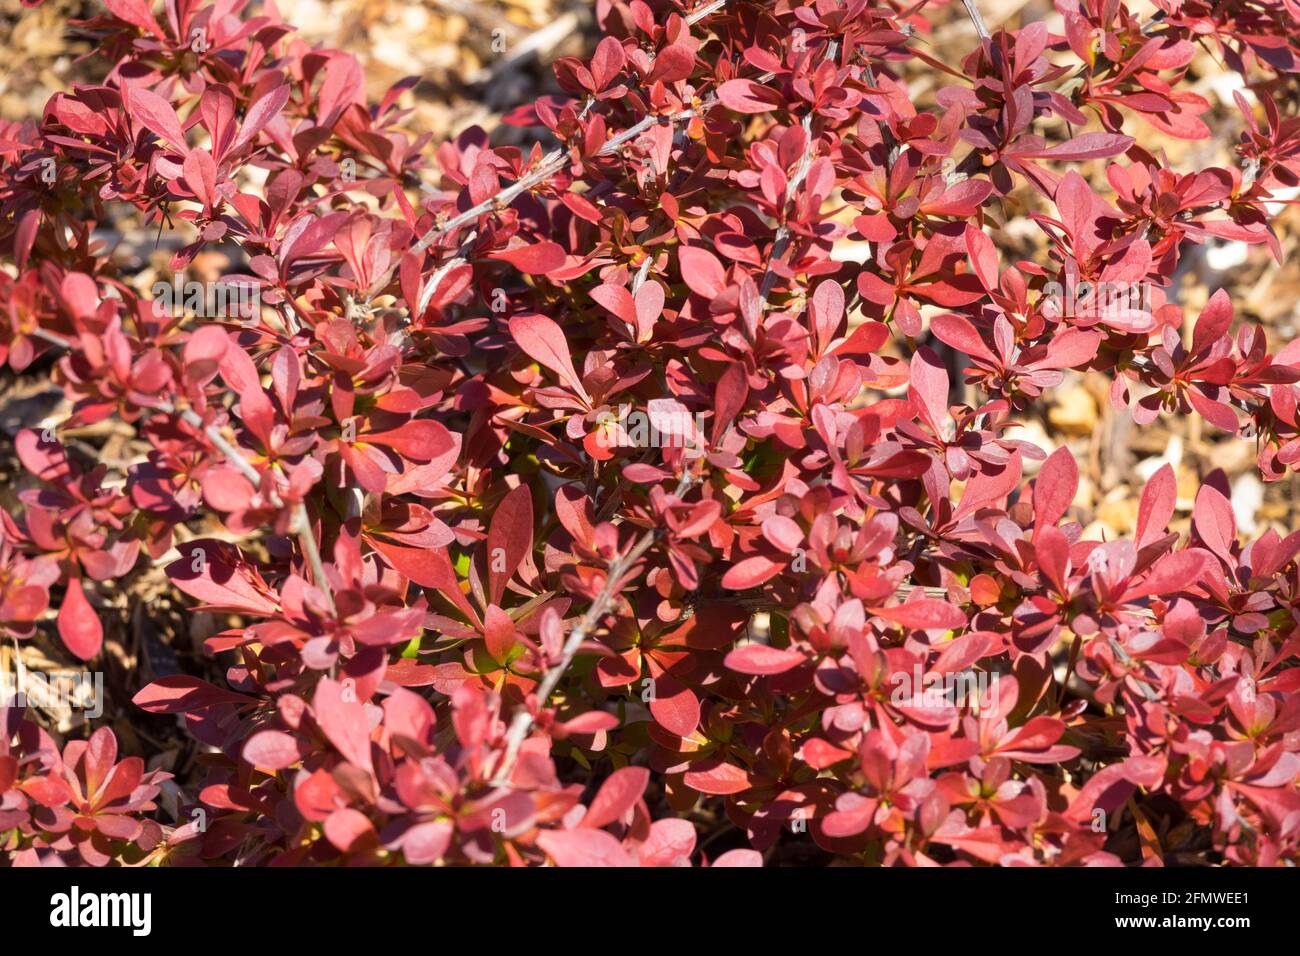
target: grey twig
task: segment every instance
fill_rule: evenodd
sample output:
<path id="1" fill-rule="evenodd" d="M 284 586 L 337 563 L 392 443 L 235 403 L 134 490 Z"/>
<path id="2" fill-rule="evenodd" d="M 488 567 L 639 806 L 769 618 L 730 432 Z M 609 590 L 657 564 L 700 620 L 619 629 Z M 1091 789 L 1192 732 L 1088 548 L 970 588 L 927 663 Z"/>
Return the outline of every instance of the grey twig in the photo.
<path id="1" fill-rule="evenodd" d="M 328 607 L 333 612 L 335 608 L 332 592 L 326 576 L 318 545 L 312 528 L 309 514 L 303 501 L 294 505 L 293 514 L 295 529 L 312 574 L 316 586 L 324 596 Z"/>
<path id="2" fill-rule="evenodd" d="M 538 709 L 545 707 L 548 699 L 567 670 L 581 645 L 596 628 L 604 616 L 610 609 L 623 578 L 635 565 L 662 533 L 661 528 L 647 530 L 628 551 L 614 559 L 609 565 L 605 582 L 595 599 L 570 633 L 563 647 L 560 660 L 549 669 L 540 683 L 535 695 Z M 521 747 L 534 723 L 534 714 L 524 705 L 517 710 L 507 731 L 506 748 L 501 764 L 494 775 L 494 784 L 501 787 L 507 783 Z M 695 479 L 688 473 L 684 473 L 674 494 L 679 497 L 687 491 Z"/>
<path id="3" fill-rule="evenodd" d="M 975 26 L 977 33 L 982 41 L 987 41 L 991 39 L 990 35 L 976 4 L 976 0 L 963 0 L 963 3 L 969 15 Z"/>
<path id="4" fill-rule="evenodd" d="M 428 230 L 411 248 L 410 252 L 417 256 L 421 255 L 442 237 L 492 211 L 505 209 L 519 196 L 545 183 L 561 171 L 567 163 L 567 149 L 557 148 L 548 153 L 535 168 L 494 195 Z M 601 156 L 614 154 L 626 143 L 634 139 L 657 123 L 665 121 L 662 117 L 647 116 L 607 141 L 596 154 Z M 363 298 L 367 304 L 387 287 L 397 266 L 395 262 L 372 282 Z M 686 17 L 687 26 L 693 25 L 725 6 L 728 0 L 714 0 Z M 695 110 L 687 109 L 666 118 L 667 122 L 675 122 L 694 116 Z M 595 103 L 589 98 L 582 111 L 584 116 Z M 710 100 L 710 106 L 716 97 Z"/>

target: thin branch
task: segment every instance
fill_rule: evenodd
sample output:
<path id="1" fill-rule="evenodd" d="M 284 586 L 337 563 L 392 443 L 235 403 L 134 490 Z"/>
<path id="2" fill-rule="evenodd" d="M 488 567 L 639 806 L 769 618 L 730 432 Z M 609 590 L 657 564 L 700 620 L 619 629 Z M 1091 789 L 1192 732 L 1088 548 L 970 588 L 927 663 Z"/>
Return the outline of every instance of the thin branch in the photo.
<path id="1" fill-rule="evenodd" d="M 333 595 L 326 576 L 318 545 L 312 528 L 309 514 L 303 502 L 298 502 L 293 509 L 295 529 L 313 575 L 315 585 L 322 593 L 331 612 L 335 610 Z"/>
<path id="2" fill-rule="evenodd" d="M 223 454 L 229 463 L 248 479 L 255 489 L 261 487 L 263 477 L 235 445 L 225 438 L 214 424 L 205 424 L 202 418 L 190 407 L 178 411 L 172 402 L 163 401 L 154 407 L 167 414 L 175 414 L 192 427 L 203 432 L 207 437 Z M 293 525 L 312 573 L 315 585 L 322 592 L 331 611 L 335 608 L 332 592 L 325 574 L 318 546 L 305 505 L 300 501 L 293 508 Z M 278 508 L 283 504 L 273 487 L 268 496 L 272 506 Z"/>
<path id="3" fill-rule="evenodd" d="M 969 15 L 975 26 L 977 33 L 982 41 L 989 41 L 991 37 L 976 4 L 976 0 L 963 0 L 963 3 Z"/>
<path id="4" fill-rule="evenodd" d="M 192 427 L 204 433 L 234 467 L 257 488 L 261 486 L 262 476 L 237 447 L 223 436 L 215 424 L 205 424 L 202 418 L 191 407 L 179 411 L 171 402 L 161 401 L 154 407 L 167 414 L 175 414 Z M 274 506 L 278 507 L 280 503 L 277 495 L 272 491 Z"/>
<path id="5" fill-rule="evenodd" d="M 412 315 L 417 318 L 423 314 L 432 296 L 444 278 L 456 267 L 467 262 L 473 244 L 479 232 L 475 229 L 470 231 L 454 257 L 441 265 L 429 278 L 419 296 L 419 300 L 416 308 Z"/>
<path id="6" fill-rule="evenodd" d="M 36 328 L 26 333 L 29 337 L 37 338 L 59 347 L 71 351 L 73 345 L 68 339 L 40 328 Z"/>
<path id="7" fill-rule="evenodd" d="M 244 455 L 240 449 L 223 436 L 215 424 L 206 424 L 200 415 L 191 408 L 178 409 L 171 401 L 161 400 L 152 407 L 165 414 L 177 415 L 194 429 L 201 431 L 224 456 L 256 489 L 260 489 L 263 477 Z M 322 592 L 331 611 L 335 608 L 332 592 L 325 574 L 318 545 L 304 504 L 300 502 L 294 507 L 293 518 L 296 532 L 318 588 Z M 73 343 L 55 334 L 38 329 L 29 334 L 71 351 Z M 271 488 L 267 497 L 272 507 L 279 508 L 283 503 L 275 489 Z"/>
<path id="8" fill-rule="evenodd" d="M 440 239 L 489 212 L 506 209 L 519 196 L 547 182 L 564 168 L 568 161 L 568 150 L 561 147 L 548 152 L 534 169 L 494 195 L 428 230 L 408 251 L 418 257 Z M 667 117 L 648 116 L 610 139 L 597 152 L 597 156 L 611 155 L 619 151 L 621 147 L 658 123 L 666 121 L 672 123 L 695 116 L 695 110 L 687 109 Z M 391 280 L 399 263 L 395 262 L 372 282 L 364 297 L 364 302 L 368 303 L 381 293 Z M 686 25 L 691 26 L 725 6 L 728 0 L 714 0 L 686 17 Z M 595 103 L 594 99 L 588 98 L 581 113 L 586 115 Z M 713 95 L 704 108 L 710 106 L 718 100 Z"/>
<path id="9" fill-rule="evenodd" d="M 787 183 L 783 199 L 782 211 L 784 216 L 785 209 L 806 177 L 811 167 L 815 142 L 812 135 L 812 122 L 815 114 L 810 110 L 802 119 L 801 123 L 806 137 L 805 148 L 793 174 Z M 763 308 L 767 307 L 767 300 L 776 279 L 773 264 L 783 256 L 790 241 L 790 230 L 783 220 L 778 226 L 768 258 L 768 266 L 763 278 L 760 289 L 760 301 Z M 833 60 L 838 50 L 838 41 L 830 41 L 823 57 L 824 62 Z"/>
<path id="10" fill-rule="evenodd" d="M 662 527 L 649 530 L 625 553 L 614 559 L 609 565 L 605 582 L 597 596 L 571 632 L 563 648 L 560 660 L 545 674 L 536 692 L 537 708 L 542 709 L 572 662 L 579 648 L 613 606 L 615 595 L 622 585 L 622 579 L 635 565 L 663 532 Z M 494 775 L 494 784 L 501 787 L 507 783 L 522 745 L 534 723 L 534 716 L 527 706 L 522 706 L 515 713 L 507 733 L 506 750 L 500 767 Z M 695 481 L 688 472 L 680 478 L 675 494 L 679 499 Z"/>

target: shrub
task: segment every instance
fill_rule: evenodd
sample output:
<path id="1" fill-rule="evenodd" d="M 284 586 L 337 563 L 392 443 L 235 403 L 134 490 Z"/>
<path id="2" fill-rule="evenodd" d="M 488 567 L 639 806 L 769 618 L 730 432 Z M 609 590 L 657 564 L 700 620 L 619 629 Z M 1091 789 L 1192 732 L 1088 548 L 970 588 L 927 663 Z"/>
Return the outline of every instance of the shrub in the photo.
<path id="1" fill-rule="evenodd" d="M 0 746 L 0 827 L 9 861 L 369 864 L 754 865 L 780 840 L 805 833 L 826 855 L 866 864 L 1110 865 L 1141 860 L 1273 865 L 1300 857 L 1299 534 L 1240 540 L 1222 472 L 1200 485 L 1187 536 L 1169 532 L 1179 490 L 1167 466 L 1143 488 L 1133 539 L 1092 541 L 1070 516 L 1080 471 L 1068 448 L 1050 454 L 1007 430 L 1071 369 L 1108 375 L 1112 405 L 1141 424 L 1183 415 L 1258 441 L 1262 477 L 1285 478 L 1300 460 L 1300 347 L 1274 353 L 1220 290 L 1188 325 L 1172 294 L 1181 258 L 1213 237 L 1264 246 L 1280 258 L 1273 199 L 1300 180 L 1300 122 L 1279 110 L 1300 71 L 1293 0 L 1169 3 L 1144 22 L 1118 2 L 1056 0 L 1064 34 L 1036 22 L 990 34 L 981 20 L 939 49 L 926 40 L 945 8 L 866 3 L 602 2 L 594 54 L 554 64 L 565 98 L 545 97 L 507 117 L 558 146 L 494 148 L 479 128 L 434 147 L 404 130 L 406 82 L 371 104 L 354 57 L 298 41 L 272 6 L 175 1 L 159 20 L 146 0 L 112 0 L 85 28 L 97 35 L 103 82 L 52 95 L 39 123 L 0 123 L 2 354 L 13 371 L 49 375 L 73 403 L 69 428 L 116 417 L 149 446 L 124 476 L 68 452 L 55 429 L 22 431 L 14 450 L 35 483 L 3 525 L 0 629 L 30 639 L 51 606 L 68 653 L 92 661 L 103 645 L 101 589 L 159 559 L 174 586 L 230 625 L 204 644 L 225 673 L 163 676 L 133 698 L 143 712 L 180 715 L 209 753 L 182 827 L 142 819 L 165 776 L 117 755 L 111 730 L 64 748 L 10 711 Z M 216 243 L 242 254 L 231 288 L 257 292 L 251 311 L 223 316 L 135 291 L 94 234 L 122 206 L 185 237 L 174 271 Z M 1239 167 L 1179 172 L 1143 142 L 1211 136 L 1187 72 L 1199 44 L 1241 75 Z M 1030 203 L 1051 254 L 1029 262 L 993 240 L 1011 202 Z M 914 100 L 902 76 L 929 69 L 938 92 Z M 835 256 L 846 240 L 870 252 L 862 262 Z"/>

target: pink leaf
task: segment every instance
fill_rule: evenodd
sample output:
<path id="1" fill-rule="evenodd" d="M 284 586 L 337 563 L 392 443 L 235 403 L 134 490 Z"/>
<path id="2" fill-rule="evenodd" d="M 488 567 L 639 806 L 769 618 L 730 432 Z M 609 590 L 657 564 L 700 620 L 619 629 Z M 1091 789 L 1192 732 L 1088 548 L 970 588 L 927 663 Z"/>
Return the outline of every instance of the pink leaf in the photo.
<path id="1" fill-rule="evenodd" d="M 774 91 L 760 85 L 752 80 L 744 79 L 735 79 L 722 83 L 717 90 L 719 99 L 727 108 L 740 113 L 764 113 L 779 106 L 779 98 Z"/>
<path id="2" fill-rule="evenodd" d="M 316 722 L 326 737 L 339 753 L 352 764 L 369 772 L 372 768 L 370 752 L 370 736 L 369 723 L 364 706 L 356 699 L 354 688 L 342 684 L 328 677 L 323 677 L 318 684 L 313 699 L 313 710 Z"/>
<path id="3" fill-rule="evenodd" d="M 276 730 L 265 730 L 253 734 L 245 743 L 242 754 L 244 760 L 255 767 L 278 770 L 287 768 L 300 760 L 302 756 L 299 740 L 290 734 Z"/>
<path id="4" fill-rule="evenodd" d="M 570 388 L 585 400 L 590 400 L 574 368 L 567 341 L 559 325 L 547 317 L 534 312 L 513 317 L 509 322 L 510 334 L 522 350 L 530 357 L 559 376 Z"/>
<path id="5" fill-rule="evenodd" d="M 758 851 L 744 848 L 738 848 L 723 852 L 712 864 L 712 868 L 761 868 L 763 864 L 763 857 Z"/>
<path id="6" fill-rule="evenodd" d="M 723 664 L 730 669 L 744 674 L 764 676 L 779 674 L 790 670 L 807 661 L 805 655 L 796 650 L 782 649 L 760 644 L 748 644 L 728 652 Z"/>
<path id="7" fill-rule="evenodd" d="M 928 420 L 932 427 L 942 434 L 949 417 L 948 404 L 949 378 L 946 368 L 937 354 L 927 346 L 923 346 L 913 354 L 910 365 L 911 379 L 911 395 L 919 410 Z"/>
<path id="8" fill-rule="evenodd" d="M 174 109 L 167 100 L 155 93 L 140 86 L 129 86 L 126 98 L 129 114 L 137 118 L 145 127 L 172 146 L 183 152 L 188 151 L 180 121 Z"/>
<path id="9" fill-rule="evenodd" d="M 708 299 L 714 299 L 721 295 L 726 286 L 725 270 L 722 264 L 712 253 L 698 247 L 684 246 L 678 250 L 679 265 L 683 279 L 691 291 Z"/>
<path id="10" fill-rule="evenodd" d="M 367 817 L 357 810 L 350 808 L 343 808 L 331 814 L 325 821 L 324 832 L 326 837 L 339 851 L 344 853 L 355 852 L 377 839 L 373 825 Z"/>
<path id="11" fill-rule="evenodd" d="M 523 273 L 540 275 L 559 269 L 566 263 L 566 256 L 563 248 L 557 243 L 547 240 L 541 242 L 500 251 L 492 254 L 491 258 L 502 260 L 507 262 Z"/>
<path id="12" fill-rule="evenodd" d="M 587 829 L 544 831 L 537 836 L 537 844 L 559 867 L 625 867 L 633 865 L 633 861 L 618 839 L 603 830 Z"/>
<path id="13" fill-rule="evenodd" d="M 918 598 L 893 607 L 877 607 L 869 609 L 870 613 L 901 625 L 906 628 L 927 630 L 934 629 L 955 629 L 963 627 L 966 623 L 966 616 L 961 610 L 943 600 L 930 598 Z"/>
<path id="14" fill-rule="evenodd" d="M 649 781 L 649 771 L 642 767 L 624 767 L 613 772 L 602 784 L 580 824 L 583 828 L 599 828 L 621 820 L 642 796 Z"/>
<path id="15" fill-rule="evenodd" d="M 74 577 L 69 581 L 64 599 L 57 616 L 57 627 L 66 647 L 81 660 L 88 661 L 99 653 L 103 640 L 103 625 L 85 595 L 80 578 Z"/>

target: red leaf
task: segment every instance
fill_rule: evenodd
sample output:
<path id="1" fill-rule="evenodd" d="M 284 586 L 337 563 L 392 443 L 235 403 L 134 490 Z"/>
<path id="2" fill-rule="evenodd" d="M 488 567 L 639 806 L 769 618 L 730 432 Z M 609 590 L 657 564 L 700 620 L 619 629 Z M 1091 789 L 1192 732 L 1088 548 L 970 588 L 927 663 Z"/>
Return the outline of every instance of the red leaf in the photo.
<path id="1" fill-rule="evenodd" d="M 892 607 L 877 607 L 868 609 L 870 613 L 901 625 L 906 628 L 923 630 L 938 629 L 950 630 L 963 627 L 966 623 L 966 616 L 961 610 L 942 600 L 923 597 Z"/>
<path id="2" fill-rule="evenodd" d="M 935 352 L 927 346 L 923 346 L 913 354 L 910 365 L 911 381 L 911 395 L 924 417 L 942 434 L 949 418 L 948 403 L 949 377 L 943 362 Z"/>
<path id="3" fill-rule="evenodd" d="M 537 844 L 559 867 L 624 867 L 633 865 L 633 861 L 618 839 L 603 830 L 586 829 L 562 831 L 542 831 L 537 838 Z"/>
<path id="4" fill-rule="evenodd" d="M 595 84 L 596 93 L 606 89 L 626 64 L 626 54 L 620 41 L 612 36 L 605 36 L 597 46 L 591 61 L 590 71 Z"/>
<path id="5" fill-rule="evenodd" d="M 665 48 L 656 56 L 652 70 L 646 80 L 651 83 L 656 82 L 670 83 L 690 77 L 695 63 L 695 55 L 694 50 L 681 43 L 676 43 Z"/>
<path id="6" fill-rule="evenodd" d="M 129 115 L 138 119 L 142 125 L 172 146 L 183 152 L 188 152 L 179 118 L 169 102 L 157 94 L 140 86 L 129 86 L 126 97 Z"/>
<path id="7" fill-rule="evenodd" d="M 115 16 L 152 34 L 162 40 L 164 36 L 151 12 L 148 0 L 104 0 L 105 7 Z"/>
<path id="8" fill-rule="evenodd" d="M 676 865 L 681 861 L 688 861 L 696 843 L 695 827 L 688 821 L 670 817 L 654 821 L 650 827 L 649 835 L 645 841 L 638 846 L 637 850 L 642 866 L 669 866 Z"/>
<path id="9" fill-rule="evenodd" d="M 684 774 L 684 781 L 687 786 L 701 793 L 712 795 L 729 795 L 743 792 L 750 789 L 748 774 L 741 768 L 718 757 L 714 757 L 695 765 Z"/>
<path id="10" fill-rule="evenodd" d="M 683 280 L 692 291 L 708 299 L 714 299 L 721 295 L 726 286 L 725 270 L 722 264 L 712 253 L 697 247 L 685 246 L 680 248 L 678 254 L 679 264 Z"/>
<path id="11" fill-rule="evenodd" d="M 995 290 L 999 288 L 998 275 L 998 255 L 992 239 L 981 229 L 973 224 L 967 224 L 964 234 L 965 245 L 976 274 L 986 289 Z"/>
<path id="12" fill-rule="evenodd" d="M 1136 525 L 1136 542 L 1139 549 L 1163 536 L 1174 511 L 1177 496 L 1176 479 L 1173 469 L 1169 464 L 1165 464 L 1147 482 L 1141 494 Z"/>
<path id="13" fill-rule="evenodd" d="M 1034 484 L 1033 500 L 1035 512 L 1035 532 L 1047 525 L 1055 525 L 1065 513 L 1074 499 L 1079 484 L 1079 470 L 1073 454 L 1064 444 L 1044 461 Z"/>
<path id="14" fill-rule="evenodd" d="M 728 652 L 723 664 L 730 669 L 745 674 L 765 676 L 783 673 L 798 666 L 807 660 L 804 654 L 796 650 L 776 648 L 760 644 L 748 644 Z"/>
<path id="15" fill-rule="evenodd" d="M 313 710 L 316 722 L 326 737 L 339 753 L 352 764 L 369 772 L 372 768 L 370 752 L 370 730 L 365 708 L 355 697 L 355 688 L 351 691 L 350 699 L 345 699 L 345 685 L 324 676 L 318 683 L 313 700 Z"/>
<path id="16" fill-rule="evenodd" d="M 215 206 L 219 197 L 216 189 L 217 179 L 217 169 L 212 157 L 205 149 L 194 149 L 186 156 L 183 165 L 183 177 L 186 184 L 204 206 Z"/>
<path id="17" fill-rule="evenodd" d="M 487 539 L 488 573 L 488 596 L 491 603 L 500 604 L 505 594 L 507 583 L 532 548 L 533 536 L 533 509 L 529 484 L 519 485 L 506 494 L 495 510 Z"/>
<path id="18" fill-rule="evenodd" d="M 761 555 L 745 559 L 732 567 L 724 574 L 721 584 L 724 588 L 739 590 L 758 586 L 776 576 L 786 565 Z"/>
<path id="19" fill-rule="evenodd" d="M 528 274 L 544 274 L 561 268 L 566 263 L 566 255 L 563 248 L 557 243 L 548 240 L 492 253 L 491 258 L 506 261 L 521 272 Z"/>
<path id="20" fill-rule="evenodd" d="M 509 328 L 512 338 L 527 355 L 556 374 L 578 395 L 588 401 L 588 396 L 574 368 L 567 341 L 559 325 L 547 317 L 534 312 L 513 317 L 509 322 Z"/>
<path id="21" fill-rule="evenodd" d="M 1193 529 L 1202 542 L 1229 567 L 1235 564 L 1230 551 L 1236 539 L 1235 517 L 1230 503 L 1221 492 L 1206 483 L 1198 491 L 1193 510 Z"/>
<path id="22" fill-rule="evenodd" d="M 797 523 L 790 518 L 780 515 L 773 515 L 762 521 L 762 532 L 766 540 L 779 550 L 786 553 L 792 553 L 804 543 L 804 533 Z"/>
<path id="23" fill-rule="evenodd" d="M 60 635 L 68 649 L 81 660 L 88 661 L 99 653 L 103 640 L 103 628 L 100 620 L 85 595 L 80 578 L 74 577 L 69 581 L 63 603 L 58 613 L 57 624 Z"/>
<path id="24" fill-rule="evenodd" d="M 845 310 L 845 299 L 843 289 L 839 283 L 832 279 L 827 279 L 818 284 L 809 305 L 810 321 L 816 337 L 817 348 L 819 352 L 824 352 L 833 340 L 843 319 Z"/>
<path id="25" fill-rule="evenodd" d="M 1025 151 L 1013 151 L 1014 157 L 1024 159 L 1047 159 L 1061 161 L 1078 161 L 1109 158 L 1122 154 L 1132 146 L 1135 141 L 1132 137 L 1116 134 L 1092 132 L 1081 134 L 1064 143 L 1049 148 L 1033 149 Z"/>
<path id="26" fill-rule="evenodd" d="M 953 314 L 946 313 L 934 317 L 931 321 L 931 330 L 940 341 L 969 356 L 996 362 L 992 353 L 984 343 L 977 330 L 968 320 Z"/>
<path id="27" fill-rule="evenodd" d="M 508 614 L 495 604 L 491 604 L 484 613 L 484 633 L 487 650 L 496 661 L 505 662 L 510 652 L 518 642 L 518 633 L 513 621 Z"/>
<path id="28" fill-rule="evenodd" d="M 230 703 L 237 704 L 252 703 L 252 698 L 216 687 L 208 682 L 186 675 L 174 675 L 160 678 L 139 691 L 132 700 L 135 705 L 150 713 L 195 713 L 212 706 Z"/>
<path id="29" fill-rule="evenodd" d="M 99 302 L 99 292 L 94 279 L 83 273 L 70 271 L 60 282 L 60 296 L 71 312 L 79 318 L 91 317 L 96 313 Z"/>
<path id="30" fill-rule="evenodd" d="M 954 512 L 954 521 L 985 507 L 990 506 L 1008 496 L 1019 484 L 1022 473 L 1022 465 L 1020 454 L 1017 450 L 1012 455 L 1007 464 L 995 472 L 980 471 L 968 482 L 960 502 Z"/>
<path id="31" fill-rule="evenodd" d="M 580 826 L 586 828 L 599 828 L 622 819 L 641 797 L 649 781 L 649 771 L 642 767 L 624 767 L 613 772 L 602 784 L 581 822 Z"/>
<path id="32" fill-rule="evenodd" d="M 253 141 L 257 134 L 271 122 L 281 111 L 286 104 L 290 94 L 290 84 L 283 83 L 261 97 L 249 107 L 238 135 L 231 145 L 229 152 L 234 152 L 244 145 Z"/>
<path id="33" fill-rule="evenodd" d="M 360 440 L 367 443 L 382 444 L 392 448 L 408 459 L 419 462 L 429 461 L 442 452 L 447 446 L 449 433 L 445 426 L 432 420 L 421 419 L 407 422 L 394 430 L 364 434 L 360 436 Z"/>
<path id="34" fill-rule="evenodd" d="M 635 328 L 637 324 L 637 313 L 632 294 L 625 286 L 607 283 L 593 288 L 590 292 L 592 299 L 630 326 Z"/>
<path id="35" fill-rule="evenodd" d="M 654 680 L 654 694 L 649 704 L 650 711 L 656 723 L 675 735 L 682 737 L 690 736 L 696 729 L 700 721 L 701 709 L 699 701 L 693 692 L 665 673 Z"/>
<path id="36" fill-rule="evenodd" d="M 197 540 L 177 546 L 183 557 L 166 567 L 167 575 L 179 589 L 203 602 L 202 609 L 268 616 L 277 612 L 278 606 L 268 596 L 265 586 L 251 569 L 241 563 L 237 565 L 227 561 L 229 546 L 219 542 Z"/>

